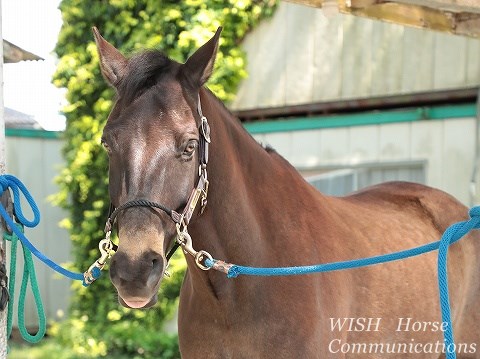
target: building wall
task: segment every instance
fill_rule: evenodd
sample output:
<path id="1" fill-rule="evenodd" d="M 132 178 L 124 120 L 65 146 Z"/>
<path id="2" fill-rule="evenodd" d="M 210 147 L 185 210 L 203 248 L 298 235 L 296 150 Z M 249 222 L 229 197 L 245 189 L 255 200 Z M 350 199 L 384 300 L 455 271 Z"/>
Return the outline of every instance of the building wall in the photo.
<path id="1" fill-rule="evenodd" d="M 300 171 L 307 174 L 334 169 L 358 167 L 364 164 L 399 164 L 424 162 L 426 167 L 426 184 L 443 190 L 453 195 L 465 204 L 469 205 L 470 180 L 473 169 L 475 149 L 475 117 L 410 122 L 307 130 L 257 134 L 253 136 L 260 142 L 271 145 Z"/>
<path id="2" fill-rule="evenodd" d="M 241 85 L 238 95 L 231 107 L 235 109 L 244 109 L 268 107 L 363 97 L 381 96 L 442 89 L 461 88 L 480 85 L 480 40 L 413 28 L 347 15 L 339 14 L 332 18 L 326 18 L 321 10 L 281 1 L 279 7 L 272 19 L 265 21 L 245 39 L 243 46 L 247 54 L 249 78 L 245 79 Z"/>
<path id="3" fill-rule="evenodd" d="M 479 86 L 480 82 L 480 40 L 340 14 L 328 19 L 324 16 L 322 10 L 281 1 L 279 7 L 272 18 L 264 22 L 244 39 L 243 47 L 247 53 L 249 77 L 242 82 L 232 109 L 246 109 L 293 105 L 306 103 L 402 94 Z M 434 120 L 376 124 L 362 126 L 340 125 L 329 128 L 306 128 L 301 130 L 254 134 L 259 141 L 272 145 L 304 174 L 318 173 L 326 170 L 356 167 L 369 164 L 424 163 L 426 184 L 448 191 L 466 204 L 470 204 L 470 179 L 472 175 L 475 153 L 475 114 L 467 117 Z M 312 119 L 306 117 L 304 124 Z"/>
<path id="4" fill-rule="evenodd" d="M 14 136 L 7 134 L 6 143 L 7 173 L 15 175 L 24 183 L 34 198 L 39 208 L 41 215 L 40 225 L 32 229 L 26 228 L 26 237 L 42 252 L 57 263 L 65 263 L 71 261 L 70 252 L 71 247 L 68 231 L 59 227 L 59 222 L 67 217 L 67 213 L 58 207 L 53 206 L 47 197 L 58 192 L 58 188 L 54 183 L 54 178 L 59 175 L 59 170 L 64 164 L 60 153 L 64 141 L 43 131 L 18 131 Z M 70 280 L 59 275 L 38 260 L 34 260 L 37 276 L 46 314 L 48 320 L 57 319 L 68 307 Z M 33 299 L 30 292 L 26 302 L 26 326 L 35 326 L 38 322 Z M 18 260 L 17 269 L 16 301 L 18 304 L 18 291 L 20 287 L 23 266 L 22 255 L 19 249 L 17 256 Z M 32 218 L 31 213 L 26 204 L 21 203 L 27 218 Z M 18 322 L 15 317 L 14 326 Z"/>

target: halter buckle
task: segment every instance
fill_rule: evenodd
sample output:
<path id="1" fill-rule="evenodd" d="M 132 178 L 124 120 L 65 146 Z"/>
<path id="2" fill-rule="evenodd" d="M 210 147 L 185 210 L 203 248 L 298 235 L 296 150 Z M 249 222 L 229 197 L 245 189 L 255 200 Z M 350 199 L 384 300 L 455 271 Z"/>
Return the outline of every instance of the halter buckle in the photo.
<path id="1" fill-rule="evenodd" d="M 207 200 L 209 186 L 209 182 L 206 178 L 205 180 L 204 187 L 202 191 L 202 194 L 200 204 L 200 215 L 203 214 L 204 211 L 206 207 L 208 201 Z"/>
<path id="2" fill-rule="evenodd" d="M 200 126 L 201 132 L 207 143 L 209 143 L 211 142 L 210 133 L 210 126 L 209 126 L 207 118 L 204 116 L 202 116 L 201 119 L 201 124 Z"/>

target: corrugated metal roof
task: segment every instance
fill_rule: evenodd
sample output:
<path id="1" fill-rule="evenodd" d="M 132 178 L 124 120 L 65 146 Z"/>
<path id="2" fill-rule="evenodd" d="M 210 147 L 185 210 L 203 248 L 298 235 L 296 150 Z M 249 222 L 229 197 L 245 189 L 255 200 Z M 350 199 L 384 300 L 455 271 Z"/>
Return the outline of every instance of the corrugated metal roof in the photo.
<path id="1" fill-rule="evenodd" d="M 5 107 L 4 111 L 5 127 L 8 129 L 42 129 L 39 123 L 35 120 L 33 116 L 24 113 Z"/>
<path id="2" fill-rule="evenodd" d="M 3 51 L 4 63 L 14 63 L 22 61 L 37 60 L 44 60 L 44 59 L 13 44 L 6 40 L 3 40 Z"/>
<path id="3" fill-rule="evenodd" d="M 466 36 L 480 38 L 480 1 L 476 0 L 285 0 L 291 2 L 321 8 L 330 13 L 338 12 L 381 20 L 409 26 L 424 28 Z"/>

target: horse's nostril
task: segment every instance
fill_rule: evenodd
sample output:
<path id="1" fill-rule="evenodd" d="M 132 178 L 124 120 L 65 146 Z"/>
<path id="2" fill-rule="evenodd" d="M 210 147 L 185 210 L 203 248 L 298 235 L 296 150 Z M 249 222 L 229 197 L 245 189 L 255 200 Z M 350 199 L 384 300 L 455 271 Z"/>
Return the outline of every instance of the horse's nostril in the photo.
<path id="1" fill-rule="evenodd" d="M 156 258 L 152 260 L 152 273 L 157 273 L 161 272 L 162 268 L 162 261 L 160 261 L 160 260 Z"/>

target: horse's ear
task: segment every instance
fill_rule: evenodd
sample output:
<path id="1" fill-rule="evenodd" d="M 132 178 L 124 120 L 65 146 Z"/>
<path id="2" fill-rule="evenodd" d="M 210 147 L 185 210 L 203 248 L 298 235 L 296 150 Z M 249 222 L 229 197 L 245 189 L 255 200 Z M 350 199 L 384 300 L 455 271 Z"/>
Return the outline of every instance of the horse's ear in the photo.
<path id="1" fill-rule="evenodd" d="M 212 73 L 219 42 L 219 37 L 223 27 L 219 27 L 213 37 L 188 58 L 186 62 L 183 66 L 185 75 L 194 86 L 199 87 L 203 86 L 209 78 Z"/>
<path id="2" fill-rule="evenodd" d="M 96 27 L 92 28 L 100 59 L 100 65 L 102 73 L 105 78 L 110 85 L 116 86 L 124 75 L 125 74 L 128 61 L 117 49 L 103 38 Z"/>

